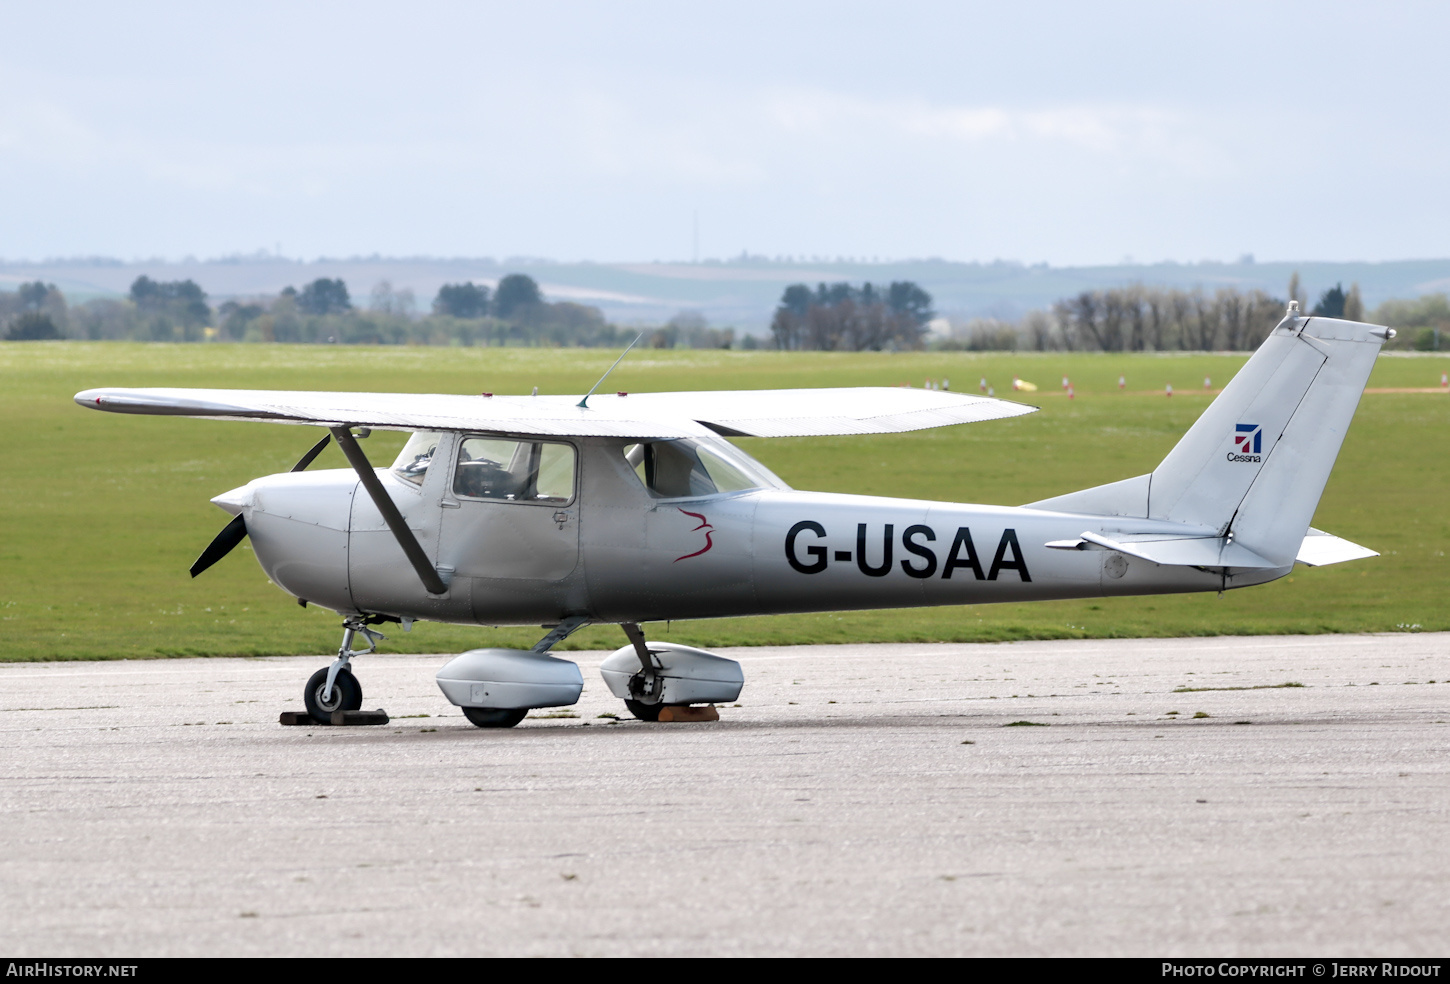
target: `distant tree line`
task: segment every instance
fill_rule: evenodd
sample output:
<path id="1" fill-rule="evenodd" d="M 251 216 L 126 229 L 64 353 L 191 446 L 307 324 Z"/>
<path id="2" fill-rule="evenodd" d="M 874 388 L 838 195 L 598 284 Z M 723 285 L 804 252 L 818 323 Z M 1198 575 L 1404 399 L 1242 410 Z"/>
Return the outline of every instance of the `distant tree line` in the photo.
<path id="1" fill-rule="evenodd" d="M 1085 292 L 1052 306 L 1063 348 L 1106 351 L 1223 350 L 1252 350 L 1284 316 L 1287 303 L 1260 290 L 1242 291 L 1232 288 L 1221 288 L 1213 292 L 1137 287 Z"/>
<path id="2" fill-rule="evenodd" d="M 1211 292 L 1135 285 L 1083 292 L 1055 303 L 1050 309 L 1032 311 L 1017 322 L 982 318 L 954 328 L 947 337 L 934 340 L 934 347 L 946 349 L 1066 351 L 1179 351 L 1252 350 L 1284 316 L 1287 303 L 1260 290 L 1243 291 L 1225 287 Z"/>
<path id="3" fill-rule="evenodd" d="M 848 283 L 819 284 L 814 291 L 804 283 L 786 287 L 771 324 L 772 341 L 775 348 L 791 351 L 808 350 L 850 351 L 920 348 L 933 315 L 931 295 L 913 282 L 892 282 L 884 290 L 868 282 L 858 288 Z"/>
<path id="4" fill-rule="evenodd" d="M 569 302 L 547 302 L 532 277 L 510 273 L 493 288 L 468 282 L 440 286 L 427 314 L 419 315 L 413 292 L 381 281 L 359 309 L 342 279 L 320 278 L 270 297 L 228 300 L 213 309 L 205 292 L 191 280 L 163 282 L 138 276 L 124 298 L 100 298 L 71 306 L 56 285 L 35 280 L 0 294 L 0 338 L 11 341 L 62 339 L 392 344 L 622 347 L 641 329 L 611 325 L 596 307 Z M 1258 289 L 1188 290 L 1138 285 L 1083 292 L 1017 319 L 975 319 L 932 333 L 933 298 L 909 280 L 880 287 L 870 284 L 795 284 L 785 289 L 765 341 L 711 325 L 700 312 L 682 311 L 659 327 L 646 328 L 644 345 L 657 348 L 725 348 L 846 351 L 899 349 L 1120 351 L 1251 350 L 1283 317 L 1287 302 Z M 1357 285 L 1325 290 L 1307 313 L 1387 324 L 1400 332 L 1390 348 L 1450 351 L 1450 300 L 1445 293 L 1385 302 L 1367 314 Z M 1288 284 L 1289 297 L 1307 306 L 1297 273 Z"/>
<path id="5" fill-rule="evenodd" d="M 972 319 L 929 341 L 932 348 L 948 350 L 1128 351 L 1253 351 L 1286 314 L 1288 302 L 1259 289 L 1241 290 L 1229 286 L 1211 291 L 1138 285 L 1081 292 L 1046 309 L 1033 311 L 1018 320 Z M 1367 317 L 1357 284 L 1346 290 L 1339 284 L 1323 292 L 1315 306 L 1306 309 L 1297 274 L 1291 279 L 1288 292 L 1307 314 L 1400 326 L 1412 321 L 1418 328 L 1413 338 L 1397 338 L 1397 347 L 1435 347 L 1435 324 L 1450 329 L 1450 315 L 1444 295 L 1432 295 L 1413 301 L 1388 301 Z"/>
<path id="6" fill-rule="evenodd" d="M 0 328 L 4 329 L 3 336 L 8 340 L 45 340 L 65 337 L 63 328 L 67 323 L 67 306 L 64 296 L 54 285 L 38 281 L 21 284 L 15 292 L 0 292 Z"/>
<path id="7" fill-rule="evenodd" d="M 1399 334 L 1391 345 L 1423 351 L 1450 351 L 1450 300 L 1444 292 L 1407 300 L 1387 300 L 1373 312 L 1372 320 L 1396 329 Z"/>
<path id="8" fill-rule="evenodd" d="M 55 284 L 25 283 L 15 292 L 0 292 L 0 336 L 8 340 L 78 339 L 192 342 L 219 341 L 374 344 L 420 344 L 586 346 L 621 345 L 635 333 L 609 324 L 597 307 L 569 302 L 547 303 L 534 279 L 518 273 L 504 277 L 495 289 L 470 283 L 444 285 L 434 300 L 431 313 L 419 316 L 411 289 L 394 290 L 386 280 L 374 287 L 365 306 L 356 306 L 344 280 L 320 277 L 298 288 L 289 286 L 274 296 L 228 300 L 213 309 L 205 292 L 191 280 L 164 282 L 138 276 L 124 298 L 100 298 L 70 307 Z"/>
<path id="9" fill-rule="evenodd" d="M 656 349 L 684 348 L 699 349 L 731 349 L 736 341 L 736 334 L 733 328 L 713 328 L 699 311 L 680 311 L 658 329 L 646 332 L 647 340 L 644 344 Z M 760 343 L 754 336 L 746 335 L 740 340 L 743 349 L 756 349 Z"/>

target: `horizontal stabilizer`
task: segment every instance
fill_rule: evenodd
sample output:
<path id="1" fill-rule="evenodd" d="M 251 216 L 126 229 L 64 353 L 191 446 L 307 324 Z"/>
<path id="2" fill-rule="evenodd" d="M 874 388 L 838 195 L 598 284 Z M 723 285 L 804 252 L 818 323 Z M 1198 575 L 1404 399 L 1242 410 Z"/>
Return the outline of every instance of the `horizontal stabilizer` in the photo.
<path id="1" fill-rule="evenodd" d="M 1277 566 L 1247 548 L 1224 537 L 1203 536 L 1197 537 L 1165 536 L 1161 534 L 1125 534 L 1116 539 L 1086 531 L 1076 540 L 1049 541 L 1045 546 L 1055 549 L 1110 550 L 1165 566 L 1181 566 L 1203 568 L 1273 569 Z"/>
<path id="2" fill-rule="evenodd" d="M 1311 566 L 1321 566 L 1378 556 L 1380 553 L 1311 527 L 1303 540 L 1296 557 L 1298 562 Z"/>
<path id="3" fill-rule="evenodd" d="M 112 412 L 339 426 L 364 426 L 377 429 L 478 431 L 536 436 L 666 439 L 697 436 L 702 427 L 726 436 L 780 437 L 895 433 L 1010 417 L 1033 412 L 1038 408 L 983 396 L 899 387 L 864 387 L 781 390 L 707 391 L 595 395 L 581 408 L 577 396 L 518 396 L 183 389 L 93 389 L 77 394 L 74 401 L 85 407 Z"/>

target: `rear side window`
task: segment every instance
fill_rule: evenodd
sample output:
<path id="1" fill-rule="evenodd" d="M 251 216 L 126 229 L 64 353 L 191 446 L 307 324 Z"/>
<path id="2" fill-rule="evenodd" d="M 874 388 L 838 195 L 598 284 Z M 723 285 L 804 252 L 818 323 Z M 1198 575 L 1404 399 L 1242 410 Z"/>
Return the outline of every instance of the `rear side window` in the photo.
<path id="1" fill-rule="evenodd" d="M 487 437 L 468 437 L 461 442 L 453 486 L 454 494 L 463 497 L 562 505 L 573 498 L 576 466 L 576 452 L 571 444 L 517 441 Z"/>
<path id="2" fill-rule="evenodd" d="M 764 483 L 748 474 L 739 467 L 707 447 L 684 440 L 643 443 L 625 448 L 626 459 L 650 493 L 658 498 L 686 498 L 762 487 Z"/>
<path id="3" fill-rule="evenodd" d="M 732 492 L 761 487 L 762 483 L 708 447 L 697 445 L 696 450 L 700 461 L 719 492 Z"/>

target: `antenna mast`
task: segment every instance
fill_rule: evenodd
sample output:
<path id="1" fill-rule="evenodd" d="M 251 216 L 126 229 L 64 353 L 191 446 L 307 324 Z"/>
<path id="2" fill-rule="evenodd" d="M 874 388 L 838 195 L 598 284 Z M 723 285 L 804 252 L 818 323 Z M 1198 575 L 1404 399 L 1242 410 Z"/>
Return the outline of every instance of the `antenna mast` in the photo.
<path id="1" fill-rule="evenodd" d="M 587 399 L 591 397 L 608 376 L 627 354 L 643 336 L 644 332 L 642 330 L 626 348 L 610 367 L 584 396 L 576 406 L 587 409 Z"/>

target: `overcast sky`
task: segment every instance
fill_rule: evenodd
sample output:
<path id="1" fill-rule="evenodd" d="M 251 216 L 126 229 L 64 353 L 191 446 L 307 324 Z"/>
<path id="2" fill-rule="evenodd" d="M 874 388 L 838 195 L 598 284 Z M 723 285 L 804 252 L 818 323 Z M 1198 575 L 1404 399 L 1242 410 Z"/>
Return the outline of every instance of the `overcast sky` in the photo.
<path id="1" fill-rule="evenodd" d="M 79 3 L 0 0 L 0 258 L 82 255 L 202 257 L 267 249 L 298 257 L 379 253 L 603 260 L 690 260 L 697 213 L 702 258 L 741 253 L 1077 263 L 1238 258 L 1374 260 L 1450 256 L 1450 91 L 1445 56 L 1450 4 L 1141 4 L 680 2 L 503 3 Z"/>

